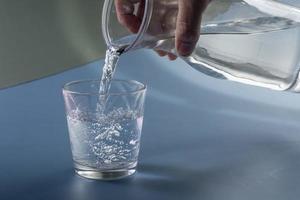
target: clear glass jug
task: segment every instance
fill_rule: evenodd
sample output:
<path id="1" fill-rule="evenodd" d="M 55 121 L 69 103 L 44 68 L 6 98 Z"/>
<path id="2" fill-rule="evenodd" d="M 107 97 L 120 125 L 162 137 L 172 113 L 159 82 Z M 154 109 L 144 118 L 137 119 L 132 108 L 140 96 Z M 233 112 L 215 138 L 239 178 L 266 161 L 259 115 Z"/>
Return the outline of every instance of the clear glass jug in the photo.
<path id="1" fill-rule="evenodd" d="M 212 0 L 203 15 L 200 38 L 191 56 L 185 57 L 181 57 L 192 67 L 201 72 L 213 77 L 230 80 L 252 85 L 283 91 L 287 90 L 297 92 L 300 90 L 299 72 L 300 66 L 300 7 L 295 6 L 296 3 L 287 4 L 282 0 Z M 142 48 L 149 48 L 158 50 L 162 50 L 176 54 L 175 43 L 175 38 L 176 20 L 178 9 L 178 0 L 136 0 L 131 2 L 136 2 L 133 7 L 135 15 L 140 17 L 140 23 L 136 30 L 129 29 L 124 26 L 118 21 L 114 0 L 105 0 L 102 19 L 102 27 L 103 35 L 107 45 L 118 48 L 121 53 Z"/>

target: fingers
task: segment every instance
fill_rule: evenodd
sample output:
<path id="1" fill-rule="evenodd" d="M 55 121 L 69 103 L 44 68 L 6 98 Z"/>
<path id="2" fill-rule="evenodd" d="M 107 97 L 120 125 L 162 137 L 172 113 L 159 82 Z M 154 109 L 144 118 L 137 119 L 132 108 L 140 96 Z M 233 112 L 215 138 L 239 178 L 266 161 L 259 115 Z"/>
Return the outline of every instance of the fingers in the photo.
<path id="1" fill-rule="evenodd" d="M 156 51 L 158 54 L 158 55 L 162 57 L 167 55 L 168 53 L 164 51 L 160 50 L 156 50 Z"/>
<path id="2" fill-rule="evenodd" d="M 141 23 L 144 10 L 144 0 L 115 0 L 115 4 L 117 15 L 118 21 L 124 26 L 131 32 L 133 33 L 137 33 L 139 29 Z M 135 15 L 135 5 L 136 3 L 140 3 L 139 6 L 138 15 Z"/>
<path id="3" fill-rule="evenodd" d="M 204 11 L 210 0 L 178 0 L 179 9 L 176 24 L 176 48 L 180 56 L 189 56 L 193 51 L 198 41 L 200 34 L 200 29 L 202 12 Z M 126 27 L 130 32 L 137 33 L 139 29 L 143 17 L 145 0 L 115 0 L 115 5 L 119 22 Z M 176 59 L 176 55 L 165 53 L 167 52 L 158 51 L 158 55 L 164 56 L 168 55 L 169 59 L 172 60 Z M 139 3 L 139 8 L 136 12 L 136 3 Z"/>
<path id="4" fill-rule="evenodd" d="M 172 61 L 178 59 L 176 58 L 178 57 L 173 54 L 160 50 L 156 50 L 156 52 L 157 52 L 159 56 L 163 57 L 164 56 L 168 56 L 169 60 L 171 60 Z"/>
<path id="5" fill-rule="evenodd" d="M 177 56 L 173 55 L 175 54 L 168 53 L 168 57 L 170 61 L 171 60 L 172 61 L 177 59 Z"/>
<path id="6" fill-rule="evenodd" d="M 179 54 L 179 55 L 184 56 L 188 56 L 192 53 L 199 38 L 200 34 L 200 29 L 202 12 L 204 11 L 209 2 L 209 0 L 179 0 L 179 9 L 176 27 L 176 47 Z"/>

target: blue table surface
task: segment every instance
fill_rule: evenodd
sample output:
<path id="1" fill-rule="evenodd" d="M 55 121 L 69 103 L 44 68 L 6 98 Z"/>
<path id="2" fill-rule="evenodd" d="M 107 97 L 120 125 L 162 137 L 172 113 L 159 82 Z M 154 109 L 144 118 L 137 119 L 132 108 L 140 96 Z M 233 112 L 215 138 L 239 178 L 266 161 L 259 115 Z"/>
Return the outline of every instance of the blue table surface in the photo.
<path id="1" fill-rule="evenodd" d="M 61 88 L 64 83 L 78 79 L 95 79 L 99 77 L 103 60 L 94 62 L 63 73 L 0 91 L 0 156 L 1 160 L 0 171 L 0 200 L 29 199 L 47 200 L 60 199 L 78 200 L 121 199 L 158 200 L 162 199 L 241 200 L 298 200 L 300 195 L 300 127 L 299 120 L 300 114 L 299 95 L 285 92 L 278 92 L 210 78 L 197 72 L 182 61 L 170 62 L 155 55 L 149 51 L 139 51 L 123 56 L 118 67 L 116 77 L 124 79 L 136 79 L 148 85 L 144 123 L 138 172 L 132 177 L 117 181 L 106 182 L 84 179 L 74 174 L 73 169 Z"/>

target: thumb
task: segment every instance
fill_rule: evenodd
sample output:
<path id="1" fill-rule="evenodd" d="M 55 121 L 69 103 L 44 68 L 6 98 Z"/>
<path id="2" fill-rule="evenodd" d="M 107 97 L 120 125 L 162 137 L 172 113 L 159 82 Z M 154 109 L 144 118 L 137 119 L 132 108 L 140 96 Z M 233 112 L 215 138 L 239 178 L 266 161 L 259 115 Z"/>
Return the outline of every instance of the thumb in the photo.
<path id="1" fill-rule="evenodd" d="M 179 54 L 179 55 L 184 56 L 189 56 L 193 51 L 198 41 L 200 35 L 201 17 L 203 12 L 208 4 L 209 0 L 179 0 L 179 9 L 176 26 L 176 47 Z"/>
<path id="2" fill-rule="evenodd" d="M 142 20 L 144 9 L 144 0 L 115 0 L 115 5 L 118 21 L 124 26 L 131 32 L 133 33 L 137 33 L 139 29 Z M 138 5 L 137 15 L 135 15 L 136 9 L 136 5 Z"/>

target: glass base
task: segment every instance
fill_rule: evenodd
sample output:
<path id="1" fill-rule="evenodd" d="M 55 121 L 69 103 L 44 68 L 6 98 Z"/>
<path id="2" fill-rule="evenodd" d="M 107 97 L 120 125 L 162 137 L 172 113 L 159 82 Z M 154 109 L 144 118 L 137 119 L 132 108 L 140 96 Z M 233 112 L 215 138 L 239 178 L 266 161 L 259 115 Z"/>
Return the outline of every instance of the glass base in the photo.
<path id="1" fill-rule="evenodd" d="M 102 170 L 96 169 L 88 167 L 81 166 L 79 167 L 77 163 L 75 166 L 75 170 L 76 174 L 85 178 L 97 180 L 115 180 L 124 178 L 134 174 L 136 172 L 136 168 L 117 169 L 113 169 L 109 170 L 110 169 Z"/>

